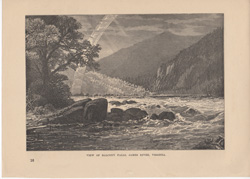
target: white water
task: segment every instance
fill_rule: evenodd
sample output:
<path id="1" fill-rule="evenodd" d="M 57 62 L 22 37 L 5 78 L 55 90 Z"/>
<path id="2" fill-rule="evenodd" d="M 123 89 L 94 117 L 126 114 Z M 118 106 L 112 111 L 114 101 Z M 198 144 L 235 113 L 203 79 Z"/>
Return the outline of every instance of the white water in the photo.
<path id="1" fill-rule="evenodd" d="M 163 98 L 152 98 L 148 97 L 144 98 L 113 98 L 106 98 L 110 101 L 134 100 L 138 103 L 115 106 L 109 103 L 108 108 L 108 112 L 112 108 L 116 107 L 125 110 L 129 108 L 136 107 L 146 110 L 149 115 L 141 120 L 117 121 L 105 121 L 85 126 L 81 124 L 70 126 L 56 126 L 51 129 L 46 128 L 36 132 L 40 134 L 38 139 L 36 135 L 28 135 L 28 150 L 188 150 L 192 149 L 198 144 L 206 139 L 215 138 L 219 136 L 224 136 L 224 99 L 220 98 L 183 98 L 179 97 Z M 152 113 L 160 114 L 163 111 L 174 111 L 176 118 L 174 121 L 164 120 L 153 120 L 149 118 Z M 193 116 L 187 116 L 183 115 L 183 111 L 191 108 L 199 112 L 200 113 Z M 86 97 L 79 97 L 74 97 L 75 101 L 87 98 Z"/>

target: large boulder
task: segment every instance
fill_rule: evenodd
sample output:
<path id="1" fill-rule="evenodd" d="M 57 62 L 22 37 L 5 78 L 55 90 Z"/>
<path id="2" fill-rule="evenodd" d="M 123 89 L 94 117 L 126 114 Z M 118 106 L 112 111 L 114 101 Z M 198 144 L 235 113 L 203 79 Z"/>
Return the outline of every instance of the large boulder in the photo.
<path id="1" fill-rule="evenodd" d="M 124 113 L 125 113 L 123 117 L 124 117 L 125 120 L 139 120 L 147 116 L 148 114 L 146 111 L 142 110 L 139 108 L 131 108 L 127 109 Z"/>
<path id="2" fill-rule="evenodd" d="M 141 109 L 139 108 L 130 108 L 124 111 L 126 112 L 124 113 L 129 114 L 134 116 L 141 112 Z"/>
<path id="3" fill-rule="evenodd" d="M 107 111 L 108 103 L 106 99 L 104 98 L 100 98 L 88 102 L 85 107 L 83 115 L 84 121 L 92 122 L 96 122 L 105 120 L 107 116 Z"/>
<path id="4" fill-rule="evenodd" d="M 167 111 L 163 112 L 159 114 L 159 118 L 160 120 L 167 119 L 171 121 L 173 121 L 175 118 L 175 114 L 172 112 L 165 112 Z"/>
<path id="5" fill-rule="evenodd" d="M 111 113 L 115 113 L 121 115 L 123 115 L 124 111 L 122 109 L 118 108 L 112 108 L 111 111 Z"/>
<path id="6" fill-rule="evenodd" d="M 122 103 L 118 101 L 110 101 L 109 103 L 112 105 L 118 106 L 122 105 Z"/>
<path id="7" fill-rule="evenodd" d="M 124 112 L 122 109 L 118 108 L 112 108 L 110 113 L 107 114 L 107 120 L 114 121 L 119 121 L 123 120 L 123 116 Z"/>
<path id="8" fill-rule="evenodd" d="M 83 111 L 84 113 L 83 107 L 79 106 L 78 107 L 74 107 L 69 109 L 66 111 L 61 115 L 49 120 L 49 123 L 58 124 L 68 124 L 77 123 L 81 123 L 83 119 Z"/>
<path id="9" fill-rule="evenodd" d="M 70 106 L 68 107 L 75 107 L 82 106 L 84 108 L 86 104 L 90 101 L 92 100 L 89 98 L 86 99 L 80 100 L 74 103 Z"/>
<path id="10" fill-rule="evenodd" d="M 82 122 L 84 118 L 83 113 L 84 115 L 84 108 L 87 103 L 92 100 L 89 98 L 87 99 L 81 100 L 76 102 L 73 104 L 58 111 L 52 114 L 44 116 L 44 117 L 40 122 L 40 123 L 45 124 L 49 123 L 62 124 L 66 124 Z"/>

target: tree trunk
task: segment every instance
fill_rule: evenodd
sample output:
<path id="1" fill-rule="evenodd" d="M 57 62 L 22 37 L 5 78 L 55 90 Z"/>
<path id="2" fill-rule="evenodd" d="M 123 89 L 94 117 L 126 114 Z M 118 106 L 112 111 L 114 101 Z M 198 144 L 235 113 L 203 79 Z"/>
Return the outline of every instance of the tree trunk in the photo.
<path id="1" fill-rule="evenodd" d="M 43 77 L 42 75 L 43 85 L 43 94 L 46 99 L 48 95 L 49 83 L 49 72 L 48 61 L 45 56 L 42 60 L 42 69 Z"/>

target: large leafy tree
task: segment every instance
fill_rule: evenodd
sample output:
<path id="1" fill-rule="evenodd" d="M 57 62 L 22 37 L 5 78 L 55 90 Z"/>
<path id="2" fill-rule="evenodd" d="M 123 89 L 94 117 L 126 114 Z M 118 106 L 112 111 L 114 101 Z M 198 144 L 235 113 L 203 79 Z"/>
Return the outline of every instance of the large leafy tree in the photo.
<path id="1" fill-rule="evenodd" d="M 32 83 L 39 83 L 39 94 L 48 99 L 52 98 L 51 96 L 52 88 L 57 88 L 55 93 L 65 91 L 65 88 L 62 87 L 63 83 L 61 82 L 68 78 L 60 73 L 68 68 L 76 69 L 76 67 L 85 65 L 94 69 L 98 69 L 98 64 L 94 60 L 94 58 L 98 57 L 98 54 L 101 49 L 99 45 L 91 45 L 89 41 L 85 39 L 83 34 L 78 30 L 81 28 L 81 24 L 72 17 L 66 16 L 26 16 L 26 31 L 25 35 L 26 41 L 26 63 L 27 89 L 30 88 Z"/>

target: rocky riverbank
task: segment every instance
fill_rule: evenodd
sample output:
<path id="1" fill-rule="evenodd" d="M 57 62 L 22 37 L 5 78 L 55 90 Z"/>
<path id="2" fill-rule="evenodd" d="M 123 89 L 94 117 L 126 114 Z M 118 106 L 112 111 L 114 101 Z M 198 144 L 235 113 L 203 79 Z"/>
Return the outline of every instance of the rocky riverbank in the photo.
<path id="1" fill-rule="evenodd" d="M 27 149 L 32 150 L 76 150 L 93 149 L 108 150 L 112 149 L 119 150 L 160 149 L 218 149 L 224 149 L 224 113 L 219 111 L 211 111 L 210 105 L 214 105 L 220 108 L 217 103 L 221 101 L 220 99 L 194 99 L 193 101 L 189 99 L 173 98 L 162 99 L 144 98 L 123 99 L 117 98 L 87 98 L 83 99 L 79 98 L 74 104 L 62 109 L 46 115 L 27 115 Z M 207 109 L 204 112 L 204 105 Z M 221 136 L 220 140 L 216 139 Z M 96 143 L 92 143 L 95 139 Z"/>

